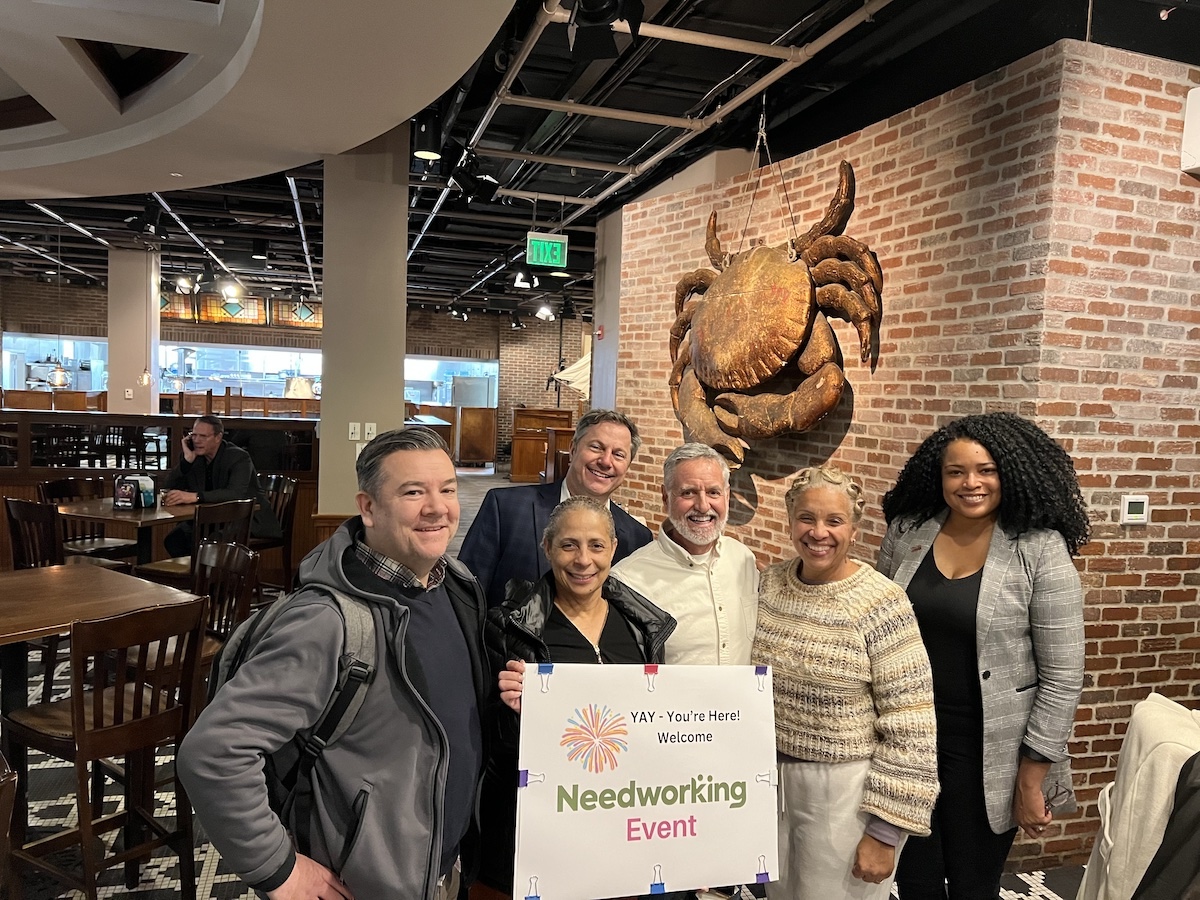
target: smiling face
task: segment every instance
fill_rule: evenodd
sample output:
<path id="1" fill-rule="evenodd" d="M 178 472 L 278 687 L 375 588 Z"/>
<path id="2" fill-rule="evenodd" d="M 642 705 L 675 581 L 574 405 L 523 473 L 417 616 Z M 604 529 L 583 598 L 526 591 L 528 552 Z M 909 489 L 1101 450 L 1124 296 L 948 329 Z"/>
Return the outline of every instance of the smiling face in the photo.
<path id="1" fill-rule="evenodd" d="M 407 566 L 424 582 L 433 566 L 444 553 L 457 528 L 460 514 L 455 469 L 448 455 L 443 450 L 405 450 L 392 453 L 381 461 L 378 496 L 359 491 L 356 500 L 364 526 L 366 543 L 371 549 Z"/>
<path id="2" fill-rule="evenodd" d="M 857 533 L 850 499 L 844 491 L 824 484 L 807 489 L 794 498 L 791 522 L 791 537 L 801 563 L 800 578 L 804 583 L 817 584 L 840 581 L 857 571 L 857 565 L 849 559 L 849 552 Z"/>
<path id="3" fill-rule="evenodd" d="M 723 532 L 727 521 L 729 491 L 722 468 L 717 461 L 706 457 L 681 461 L 675 468 L 670 487 L 664 489 L 664 506 L 673 529 L 671 537 L 690 553 L 698 555 L 709 552 Z"/>
<path id="4" fill-rule="evenodd" d="M 962 438 L 949 442 L 943 454 L 941 473 L 943 497 L 949 509 L 951 518 L 959 518 L 977 521 L 987 519 L 994 521 L 998 515 L 1001 498 L 1001 483 L 997 465 L 985 447 L 972 440 Z"/>
<path id="5" fill-rule="evenodd" d="M 621 484 L 632 459 L 632 442 L 629 430 L 622 425 L 612 422 L 601 422 L 587 429 L 572 448 L 569 468 L 565 480 L 572 496 L 586 495 L 605 501 Z"/>
<path id="6" fill-rule="evenodd" d="M 554 534 L 544 542 L 543 548 L 553 571 L 559 599 L 567 602 L 586 603 L 599 596 L 612 564 L 617 542 L 610 531 L 610 521 L 600 512 L 588 509 L 572 509 L 563 513 Z"/>

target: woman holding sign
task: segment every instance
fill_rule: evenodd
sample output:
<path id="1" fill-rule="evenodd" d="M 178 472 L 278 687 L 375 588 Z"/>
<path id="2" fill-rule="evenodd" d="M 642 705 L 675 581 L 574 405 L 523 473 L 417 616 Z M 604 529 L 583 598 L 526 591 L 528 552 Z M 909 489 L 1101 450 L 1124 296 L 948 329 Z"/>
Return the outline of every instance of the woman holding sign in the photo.
<path id="1" fill-rule="evenodd" d="M 621 664 L 662 663 L 666 640 L 675 627 L 675 620 L 632 589 L 608 576 L 617 545 L 614 524 L 606 505 L 589 497 L 577 496 L 563 502 L 553 510 L 543 535 L 543 548 L 552 570 L 536 583 L 510 582 L 507 601 L 489 611 L 486 636 L 489 659 L 498 678 L 505 709 L 494 710 L 490 728 L 490 751 L 481 793 L 480 812 L 482 842 L 479 878 L 472 890 L 472 900 L 507 897 L 512 887 L 516 815 L 518 718 L 526 662 Z"/>
<path id="2" fill-rule="evenodd" d="M 937 794 L 935 727 L 930 667 L 911 608 L 903 591 L 868 565 L 849 558 L 865 502 L 861 486 L 834 466 L 801 469 L 785 496 L 795 559 L 769 567 L 762 576 L 752 662 L 772 665 L 779 774 L 779 877 L 766 888 L 771 900 L 874 900 L 888 897 L 899 850 L 909 834 L 928 834 L 931 811 Z"/>

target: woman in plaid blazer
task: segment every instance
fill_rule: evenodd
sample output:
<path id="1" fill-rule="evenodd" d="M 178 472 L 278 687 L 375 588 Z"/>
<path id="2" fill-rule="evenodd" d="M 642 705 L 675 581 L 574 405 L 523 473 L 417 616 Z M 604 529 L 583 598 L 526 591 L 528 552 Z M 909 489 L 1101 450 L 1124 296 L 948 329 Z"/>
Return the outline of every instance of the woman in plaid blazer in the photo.
<path id="1" fill-rule="evenodd" d="M 909 839 L 900 860 L 896 880 L 902 900 L 995 900 L 1003 866 L 1018 827 L 1037 838 L 1056 812 L 1074 808 L 1067 747 L 1082 686 L 1084 662 L 1081 585 L 1071 558 L 1088 539 L 1087 516 L 1070 456 L 1034 424 L 1006 412 L 957 419 L 928 437 L 905 466 L 882 503 L 888 526 L 877 568 L 904 588 L 911 600 L 931 661 L 938 726 L 938 758 L 941 793 L 934 810 L 930 837 Z"/>

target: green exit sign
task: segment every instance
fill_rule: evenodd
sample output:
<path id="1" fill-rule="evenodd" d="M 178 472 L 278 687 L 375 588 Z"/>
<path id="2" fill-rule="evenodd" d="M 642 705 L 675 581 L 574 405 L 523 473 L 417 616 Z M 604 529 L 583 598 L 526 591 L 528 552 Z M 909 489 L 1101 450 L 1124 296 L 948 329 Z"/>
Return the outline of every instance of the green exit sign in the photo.
<path id="1" fill-rule="evenodd" d="M 527 232 L 527 243 L 526 258 L 528 265 L 564 269 L 567 263 L 568 239 L 567 235 L 532 232 Z"/>

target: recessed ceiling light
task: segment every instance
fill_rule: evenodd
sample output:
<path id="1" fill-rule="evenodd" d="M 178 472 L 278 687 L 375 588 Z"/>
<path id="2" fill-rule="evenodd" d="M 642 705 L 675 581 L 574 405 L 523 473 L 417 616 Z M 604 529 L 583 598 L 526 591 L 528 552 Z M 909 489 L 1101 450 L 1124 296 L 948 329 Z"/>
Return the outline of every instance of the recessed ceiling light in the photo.
<path id="1" fill-rule="evenodd" d="M 183 173 L 179 172 L 173 172 L 169 173 L 171 177 L 179 178 L 183 177 Z"/>

